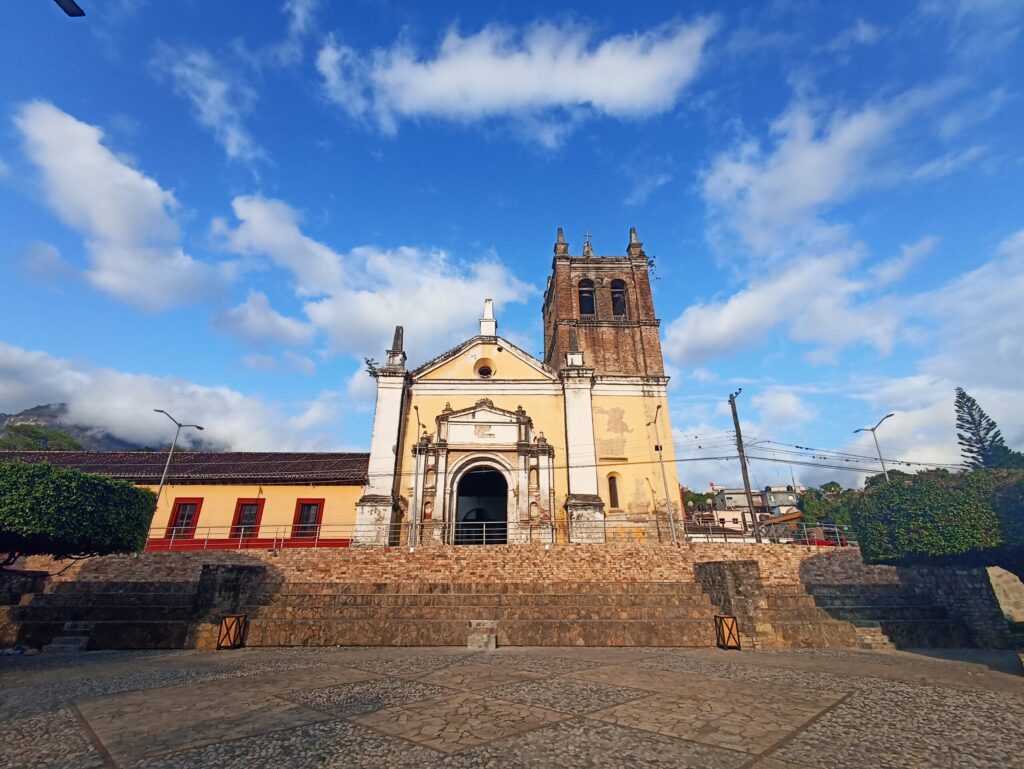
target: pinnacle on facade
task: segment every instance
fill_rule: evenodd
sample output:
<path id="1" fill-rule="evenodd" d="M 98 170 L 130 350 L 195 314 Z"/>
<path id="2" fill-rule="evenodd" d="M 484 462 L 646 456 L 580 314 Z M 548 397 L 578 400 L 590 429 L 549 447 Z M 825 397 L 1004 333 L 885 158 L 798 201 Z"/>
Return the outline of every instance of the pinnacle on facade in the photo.
<path id="1" fill-rule="evenodd" d="M 554 248 L 554 252 L 557 257 L 561 255 L 568 256 L 568 244 L 565 239 L 563 230 L 560 226 L 557 230 L 556 242 Z"/>

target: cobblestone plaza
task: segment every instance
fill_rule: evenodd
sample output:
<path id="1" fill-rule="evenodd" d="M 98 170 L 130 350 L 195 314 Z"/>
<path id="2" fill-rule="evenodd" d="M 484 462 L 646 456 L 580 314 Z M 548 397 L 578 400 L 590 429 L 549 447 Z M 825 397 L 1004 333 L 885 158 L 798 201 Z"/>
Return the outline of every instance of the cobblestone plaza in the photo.
<path id="1" fill-rule="evenodd" d="M 245 649 L 231 652 L 142 652 L 1 658 L 0 768 L 203 767 L 565 767 L 676 767 L 777 769 L 923 767 L 1014 767 L 1024 765 L 1024 681 L 1015 670 L 1016 656 L 1003 652 L 936 653 L 825 651 L 725 652 L 711 649 L 507 648 L 488 653 L 448 648 Z"/>

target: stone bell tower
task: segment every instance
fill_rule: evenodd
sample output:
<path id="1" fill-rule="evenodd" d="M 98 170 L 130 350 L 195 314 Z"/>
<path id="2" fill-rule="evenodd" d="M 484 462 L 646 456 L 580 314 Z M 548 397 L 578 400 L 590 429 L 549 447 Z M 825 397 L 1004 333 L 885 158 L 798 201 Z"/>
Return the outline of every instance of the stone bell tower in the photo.
<path id="1" fill-rule="evenodd" d="M 625 256 L 595 256 L 587 234 L 582 256 L 571 256 L 563 232 L 559 227 L 555 244 L 552 272 L 545 291 L 543 311 L 544 331 L 544 362 L 556 370 L 563 369 L 570 346 L 570 331 L 574 329 L 585 366 L 593 369 L 595 375 L 640 376 L 664 377 L 664 368 L 659 336 L 660 321 L 655 316 L 650 284 L 648 258 L 634 228 L 631 229 Z"/>

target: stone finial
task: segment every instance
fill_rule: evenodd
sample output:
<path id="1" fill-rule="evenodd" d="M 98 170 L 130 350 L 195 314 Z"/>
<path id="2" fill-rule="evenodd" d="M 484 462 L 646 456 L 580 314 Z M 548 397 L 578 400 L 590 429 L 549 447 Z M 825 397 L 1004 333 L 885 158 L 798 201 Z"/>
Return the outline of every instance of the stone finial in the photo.
<path id="1" fill-rule="evenodd" d="M 392 346 L 387 352 L 387 367 L 394 369 L 404 369 L 407 358 L 406 354 L 403 349 L 404 331 L 403 326 L 396 326 Z"/>
<path id="2" fill-rule="evenodd" d="M 556 243 L 554 247 L 554 252 L 556 256 L 563 255 L 568 255 L 568 244 L 565 239 L 563 228 L 559 227 L 557 230 L 557 234 Z"/>
<path id="3" fill-rule="evenodd" d="M 480 329 L 479 334 L 482 336 L 487 336 L 491 337 L 496 336 L 497 322 L 494 317 L 493 300 L 487 297 L 484 302 L 483 315 L 480 320 Z"/>
<path id="4" fill-rule="evenodd" d="M 645 256 L 645 252 L 643 250 L 643 245 L 639 238 L 635 227 L 631 227 L 629 235 L 629 244 L 627 248 L 627 254 L 630 256 Z"/>

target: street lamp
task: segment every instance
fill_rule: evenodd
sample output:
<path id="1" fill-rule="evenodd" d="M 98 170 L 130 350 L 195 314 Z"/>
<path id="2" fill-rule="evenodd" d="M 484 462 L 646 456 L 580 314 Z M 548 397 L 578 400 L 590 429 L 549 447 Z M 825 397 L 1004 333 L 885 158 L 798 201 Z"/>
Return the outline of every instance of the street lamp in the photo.
<path id="1" fill-rule="evenodd" d="M 656 449 L 658 453 L 666 498 L 666 505 L 670 528 L 671 536 L 673 543 L 678 544 L 678 540 L 674 517 L 674 512 L 668 485 L 663 456 L 663 448 L 661 444 L 657 420 L 662 404 L 658 404 L 652 421 L 647 423 L 647 426 L 654 426 Z M 684 541 L 685 539 L 685 523 L 683 523 L 684 531 Z M 657 507 L 655 498 L 655 516 Z"/>
<path id="2" fill-rule="evenodd" d="M 205 429 L 201 426 L 196 424 L 184 424 L 177 421 L 176 419 L 163 409 L 152 409 L 158 413 L 162 413 L 178 426 L 170 448 L 168 456 L 159 485 L 157 494 L 158 500 L 158 505 L 165 484 L 176 443 L 182 428 L 194 428 L 201 431 Z"/>
<path id="3" fill-rule="evenodd" d="M 866 428 L 861 428 L 854 431 L 854 434 L 866 431 L 871 433 L 873 438 L 886 482 L 890 481 L 888 474 L 880 449 L 876 434 L 876 431 L 881 424 L 887 419 L 895 415 L 893 413 L 889 413 L 880 420 L 874 427 Z"/>

